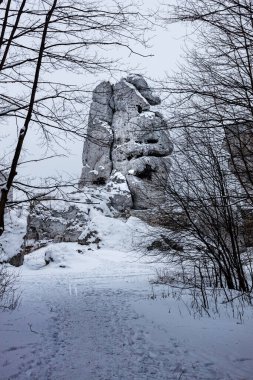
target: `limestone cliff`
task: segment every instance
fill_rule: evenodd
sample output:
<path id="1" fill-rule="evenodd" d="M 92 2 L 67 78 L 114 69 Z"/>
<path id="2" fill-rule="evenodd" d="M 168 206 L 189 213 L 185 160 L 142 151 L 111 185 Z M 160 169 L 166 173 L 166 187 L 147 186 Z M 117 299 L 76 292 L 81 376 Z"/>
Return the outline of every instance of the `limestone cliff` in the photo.
<path id="1" fill-rule="evenodd" d="M 79 242 L 79 244 L 99 247 L 102 243 L 99 232 L 105 218 L 120 217 L 128 218 L 133 212 L 151 214 L 157 216 L 157 212 L 153 212 L 157 206 L 163 204 L 166 199 L 166 191 L 167 175 L 171 165 L 170 157 L 173 147 L 169 136 L 167 123 L 164 117 L 150 107 L 160 104 L 160 99 L 153 94 L 145 79 L 139 75 L 134 75 L 121 80 L 113 85 L 108 82 L 102 82 L 94 89 L 89 115 L 87 130 L 87 136 L 84 142 L 82 159 L 83 165 L 79 186 L 79 191 L 68 194 L 68 202 L 60 202 L 52 199 L 46 200 L 40 204 L 33 204 L 30 210 L 26 236 L 22 252 L 27 253 L 50 242 Z"/>
<path id="2" fill-rule="evenodd" d="M 165 201 L 167 176 L 171 163 L 169 157 L 173 148 L 169 136 L 167 123 L 163 116 L 158 112 L 151 110 L 151 106 L 160 104 L 160 99 L 153 94 L 145 79 L 139 75 L 134 75 L 121 80 L 114 85 L 104 82 L 98 85 L 94 91 L 89 117 L 87 133 L 87 138 L 84 143 L 83 156 L 83 168 L 80 183 L 80 188 L 87 186 L 104 186 L 115 173 L 120 172 L 126 180 L 133 202 L 132 209 L 146 209 L 151 208 Z M 114 202 L 114 207 L 119 208 L 121 205 Z"/>

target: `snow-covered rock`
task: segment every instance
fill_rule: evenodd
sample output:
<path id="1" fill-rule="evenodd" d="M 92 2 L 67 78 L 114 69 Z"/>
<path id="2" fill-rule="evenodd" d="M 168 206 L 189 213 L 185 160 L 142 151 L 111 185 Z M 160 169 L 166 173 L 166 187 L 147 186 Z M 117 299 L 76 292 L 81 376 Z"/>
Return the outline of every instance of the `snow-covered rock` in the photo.
<path id="1" fill-rule="evenodd" d="M 125 187 L 124 193 L 120 188 L 110 196 L 111 204 L 116 210 L 124 212 L 130 209 L 150 209 L 166 201 L 166 183 L 171 164 L 169 157 L 173 149 L 168 130 L 168 125 L 162 114 L 151 110 L 151 105 L 156 105 L 160 103 L 160 99 L 153 94 L 145 79 L 140 75 L 132 75 L 125 79 L 122 79 L 111 88 L 107 82 L 101 83 L 94 91 L 88 126 L 88 136 L 84 143 L 83 168 L 80 183 L 80 189 L 87 185 L 96 186 L 105 186 L 105 190 L 111 189 L 107 185 L 115 180 L 115 173 L 121 173 Z M 94 139 L 91 143 L 89 135 Z M 99 143 L 103 140 L 103 144 L 99 147 Z"/>
<path id="2" fill-rule="evenodd" d="M 29 253 L 36 249 L 52 243 L 63 242 L 78 242 L 79 244 L 97 248 L 102 239 L 100 235 L 101 231 L 110 221 L 120 216 L 125 220 L 125 216 L 130 216 L 128 211 L 132 205 L 131 195 L 129 191 L 124 177 L 119 173 L 115 173 L 105 186 L 92 187 L 86 188 L 85 193 L 81 191 L 69 194 L 69 198 L 67 203 L 57 200 L 46 200 L 32 206 L 29 213 L 25 241 L 23 245 L 23 253 Z M 119 223 L 116 219 L 114 223 Z"/>
<path id="3" fill-rule="evenodd" d="M 161 99 L 157 96 L 154 95 L 151 89 L 146 81 L 143 77 L 142 75 L 138 74 L 133 74 L 135 75 L 131 75 L 126 78 L 127 82 L 128 82 L 134 85 L 144 98 L 148 101 L 150 105 L 158 105 L 161 103 Z"/>
<path id="4" fill-rule="evenodd" d="M 111 127 L 113 112 L 111 105 L 112 95 L 112 85 L 108 82 L 102 82 L 95 88 L 90 109 L 87 132 L 87 137 L 84 143 L 82 160 L 83 162 L 83 166 L 80 184 L 81 187 L 88 185 L 103 185 L 108 179 L 112 170 L 112 164 L 110 156 L 111 152 L 111 148 L 113 141 L 113 135 Z"/>
<path id="5" fill-rule="evenodd" d="M 89 218 L 87 214 L 76 206 L 74 204 L 70 205 L 67 204 L 65 209 L 61 210 L 57 209 L 54 201 L 51 207 L 47 207 L 39 205 L 32 208 L 28 216 L 28 232 L 26 237 L 28 241 L 32 240 L 41 241 L 68 242 L 76 242 L 86 225 Z"/>
<path id="6" fill-rule="evenodd" d="M 114 110 L 117 112 L 121 111 L 122 112 L 126 112 L 130 116 L 135 115 L 142 111 L 146 111 L 150 109 L 150 104 L 142 95 L 135 86 L 124 79 L 122 79 L 114 85 L 113 92 Z"/>
<path id="7" fill-rule="evenodd" d="M 27 225 L 27 210 L 23 207 L 19 207 L 14 209 L 8 209 L 5 216 L 5 231 L 1 237 L 0 244 L 0 263 L 8 262 L 15 266 L 19 266 L 23 264 L 24 257 L 24 253 L 22 248 L 24 241 L 24 237 L 26 233 Z"/>
<path id="8" fill-rule="evenodd" d="M 118 172 L 114 172 L 107 184 L 106 183 L 105 190 L 109 196 L 108 206 L 113 208 L 114 210 L 118 211 L 123 214 L 128 214 L 133 205 L 132 195 L 129 189 L 128 182 L 127 184 L 126 178 L 122 173 Z"/>
<path id="9" fill-rule="evenodd" d="M 143 77 L 138 75 L 122 79 L 113 86 L 108 82 L 103 82 L 96 87 L 93 94 L 87 129 L 87 137 L 84 142 L 83 153 L 83 167 L 79 185 L 80 190 L 69 195 L 68 203 L 51 200 L 45 201 L 41 204 L 34 204 L 30 211 L 24 247 L 24 252 L 28 253 L 37 248 L 53 242 L 77 242 L 81 245 L 98 248 L 103 245 L 105 237 L 100 234 L 106 224 L 110 223 L 109 219 L 121 217 L 124 222 L 131 214 L 131 210 L 148 210 L 153 209 L 157 211 L 156 207 L 164 203 L 166 199 L 166 187 L 168 174 L 171 164 L 170 157 L 173 148 L 168 131 L 168 126 L 164 117 L 158 112 L 151 110 L 151 105 L 160 104 L 160 99 L 154 95 Z"/>

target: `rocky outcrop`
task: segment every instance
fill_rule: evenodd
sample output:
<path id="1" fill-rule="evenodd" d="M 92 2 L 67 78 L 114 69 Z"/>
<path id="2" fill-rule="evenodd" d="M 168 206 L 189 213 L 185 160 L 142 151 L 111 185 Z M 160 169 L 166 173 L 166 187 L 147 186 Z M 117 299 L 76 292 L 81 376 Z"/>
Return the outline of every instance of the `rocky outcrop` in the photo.
<path id="1" fill-rule="evenodd" d="M 33 207 L 32 207 L 28 216 L 28 220 L 29 232 L 26 237 L 26 241 L 32 240 L 37 241 L 71 242 L 76 242 L 86 225 L 89 218 L 87 214 L 74 205 L 67 206 L 65 209 L 56 209 L 43 206 L 39 204 Z M 25 244 L 29 246 L 29 243 Z"/>
<path id="2" fill-rule="evenodd" d="M 15 208 L 7 209 L 5 217 L 5 230 L 0 240 L 0 263 L 9 263 L 14 266 L 20 266 L 23 264 L 24 256 L 23 246 L 24 242 L 24 236 L 26 235 L 27 223 L 27 211 L 25 206 L 16 206 Z"/>
<path id="3" fill-rule="evenodd" d="M 128 211 L 132 206 L 132 198 L 124 176 L 120 173 L 115 173 L 104 186 L 85 187 L 85 191 L 77 191 L 68 194 L 68 202 L 51 199 L 35 202 L 31 205 L 29 214 L 27 218 L 27 228 L 22 247 L 22 254 L 28 254 L 34 250 L 45 246 L 50 243 L 69 242 L 77 242 L 81 245 L 90 246 L 88 249 L 95 247 L 100 247 L 99 243 L 101 239 L 99 235 L 102 221 L 108 218 L 115 218 L 120 216 L 124 218 L 130 216 Z M 93 223 L 96 218 L 96 224 Z"/>
<path id="4" fill-rule="evenodd" d="M 168 173 L 171 165 L 170 158 L 173 147 L 169 136 L 167 123 L 162 114 L 150 108 L 161 103 L 159 97 L 155 96 L 144 78 L 139 75 L 133 75 L 112 85 L 108 82 L 102 82 L 94 89 L 90 110 L 87 129 L 87 136 L 84 142 L 83 153 L 83 167 L 79 185 L 79 192 L 69 194 L 69 203 L 60 205 L 57 201 L 46 201 L 42 204 L 36 204 L 31 209 L 28 219 L 28 225 L 24 248 L 25 253 L 51 242 L 77 242 L 81 245 L 99 248 L 102 243 L 98 224 L 94 224 L 94 215 L 101 215 L 111 217 L 129 217 L 133 211 L 139 211 L 143 216 L 143 212 L 149 211 L 143 218 L 149 219 L 150 210 L 164 203 L 166 199 L 166 188 Z"/>
<path id="5" fill-rule="evenodd" d="M 83 187 L 87 185 L 104 185 L 109 178 L 112 170 L 111 152 L 111 148 L 113 141 L 113 136 L 111 127 L 113 115 L 113 109 L 111 105 L 112 97 L 113 93 L 111 84 L 108 82 L 103 82 L 97 86 L 93 93 L 92 101 L 89 116 L 87 132 L 87 137 L 84 143 L 82 160 L 83 162 L 83 168 L 80 183 L 80 187 Z"/>
<path id="6" fill-rule="evenodd" d="M 162 102 L 161 101 L 159 97 L 154 95 L 151 89 L 148 85 L 145 79 L 141 75 L 135 74 L 136 75 L 131 75 L 126 78 L 127 82 L 133 84 L 135 87 L 140 93 L 149 103 L 151 106 L 158 105 Z"/>
<path id="7" fill-rule="evenodd" d="M 107 82 L 101 83 L 94 91 L 88 126 L 88 135 L 84 144 L 83 159 L 83 168 L 80 183 L 80 188 L 89 185 L 94 186 L 105 185 L 117 173 L 121 173 L 128 187 L 133 202 L 124 202 L 116 193 L 111 199 L 115 207 L 122 210 L 122 202 L 128 207 L 136 209 L 148 209 L 165 202 L 166 196 L 166 183 L 171 164 L 170 157 L 173 147 L 169 136 L 167 122 L 161 113 L 151 110 L 151 106 L 160 104 L 160 98 L 153 94 L 145 79 L 140 75 L 133 75 L 119 81 L 113 87 Z"/>

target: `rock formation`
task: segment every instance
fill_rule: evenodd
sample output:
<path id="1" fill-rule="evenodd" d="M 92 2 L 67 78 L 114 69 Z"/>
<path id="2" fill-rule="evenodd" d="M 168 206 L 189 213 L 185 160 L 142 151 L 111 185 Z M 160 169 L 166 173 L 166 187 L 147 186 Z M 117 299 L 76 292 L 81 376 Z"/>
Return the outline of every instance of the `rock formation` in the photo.
<path id="1" fill-rule="evenodd" d="M 150 109 L 151 106 L 160 104 L 160 99 L 154 95 L 143 77 L 139 75 L 134 75 L 121 80 L 113 86 L 108 82 L 104 82 L 98 85 L 94 91 L 88 123 L 87 138 L 84 144 L 83 155 L 83 168 L 79 187 L 104 185 L 113 178 L 113 174 L 120 172 L 126 180 L 133 203 L 132 208 L 141 210 L 151 208 L 165 201 L 167 173 L 170 169 L 171 162 L 169 157 L 173 148 L 169 136 L 167 122 L 160 113 Z M 119 202 L 114 202 L 116 209 L 120 206 Z"/>
<path id="2" fill-rule="evenodd" d="M 27 253 L 50 242 L 77 242 L 81 245 L 90 246 L 86 249 L 97 249 L 103 246 L 103 237 L 100 232 L 108 223 L 109 218 L 123 217 L 136 216 L 151 224 L 159 224 L 177 230 L 179 224 L 174 222 L 178 219 L 187 231 L 188 221 L 184 214 L 179 208 L 175 209 L 173 202 L 169 202 L 167 198 L 168 173 L 171 167 L 170 157 L 173 147 L 169 134 L 167 120 L 154 107 L 159 105 L 161 101 L 152 91 L 143 77 L 139 75 L 131 75 L 113 85 L 108 82 L 102 82 L 95 89 L 93 93 L 82 157 L 83 165 L 78 191 L 68 194 L 68 203 L 50 200 L 35 205 L 30 210 L 26 236 L 23 248 L 23 253 Z M 253 174 L 253 164 L 252 155 L 253 139 L 252 128 L 241 128 L 239 132 L 232 130 L 226 130 L 226 140 L 231 158 L 231 166 L 233 171 L 237 176 L 241 175 L 245 186 L 252 195 L 252 187 L 248 185 L 248 178 Z M 242 235 L 246 230 L 248 240 L 245 244 L 252 246 L 252 238 L 253 212 L 245 209 L 243 217 L 244 223 Z M 167 214 L 160 212 L 159 208 L 165 204 Z M 112 231 L 106 231 L 107 237 Z"/>
<path id="3" fill-rule="evenodd" d="M 122 216 L 127 217 L 134 213 L 146 213 L 145 219 L 149 219 L 150 211 L 157 221 L 157 213 L 152 213 L 155 207 L 164 203 L 166 199 L 166 191 L 167 175 L 171 165 L 170 156 L 173 147 L 169 136 L 167 123 L 164 117 L 159 112 L 151 110 L 151 106 L 160 105 L 160 99 L 152 93 L 145 79 L 139 75 L 134 75 L 121 80 L 114 85 L 107 82 L 100 83 L 94 90 L 90 110 L 87 129 L 87 136 L 84 142 L 83 153 L 83 167 L 79 185 L 79 191 L 68 195 L 68 203 L 51 200 L 45 201 L 41 204 L 34 204 L 29 213 L 27 232 L 22 252 L 27 253 L 50 242 L 78 242 L 79 244 L 99 247 L 103 243 L 99 234 L 104 218 Z"/>
<path id="4" fill-rule="evenodd" d="M 92 101 L 89 116 L 87 132 L 87 137 L 84 143 L 82 161 L 83 159 L 83 167 L 80 184 L 80 187 L 91 184 L 96 185 L 104 185 L 108 179 L 112 171 L 111 152 L 111 147 L 113 143 L 113 135 L 111 127 L 113 115 L 113 110 L 111 105 L 111 101 L 113 93 L 112 85 L 108 82 L 103 82 L 97 86 L 93 93 Z"/>

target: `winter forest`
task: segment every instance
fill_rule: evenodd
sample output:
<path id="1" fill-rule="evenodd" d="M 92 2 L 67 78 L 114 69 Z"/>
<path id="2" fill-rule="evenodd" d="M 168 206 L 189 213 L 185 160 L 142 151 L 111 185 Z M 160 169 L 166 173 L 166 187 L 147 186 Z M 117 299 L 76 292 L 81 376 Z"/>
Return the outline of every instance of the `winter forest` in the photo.
<path id="1" fill-rule="evenodd" d="M 0 0 L 0 380 L 253 380 L 253 4 L 251 0 L 93 0 Z"/>

